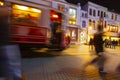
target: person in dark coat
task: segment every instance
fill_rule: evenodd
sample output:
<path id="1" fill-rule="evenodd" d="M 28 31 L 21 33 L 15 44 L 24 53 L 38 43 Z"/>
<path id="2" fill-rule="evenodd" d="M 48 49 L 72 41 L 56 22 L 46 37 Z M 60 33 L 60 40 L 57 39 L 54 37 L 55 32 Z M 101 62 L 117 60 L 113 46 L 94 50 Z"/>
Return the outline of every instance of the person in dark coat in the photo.
<path id="1" fill-rule="evenodd" d="M 4 78 L 4 80 L 20 80 L 22 76 L 21 75 L 21 69 L 18 67 L 14 68 L 16 67 L 13 67 L 13 63 L 12 65 L 10 61 L 15 62 L 16 62 L 16 57 L 11 57 L 11 53 L 12 55 L 14 51 L 15 50 L 17 49 L 12 49 L 12 50 L 10 48 L 8 49 L 12 51 L 9 51 L 7 49 L 9 45 L 10 47 L 12 43 L 10 43 L 10 39 L 11 41 L 10 36 L 10 29 L 9 29 L 10 27 L 8 19 L 9 21 L 9 10 L 8 8 L 4 6 L 0 6 L 0 78 Z M 17 54 L 19 53 L 14 53 Z M 13 59 L 14 61 L 11 60 Z M 18 58 L 20 58 L 19 56 Z"/>
<path id="2" fill-rule="evenodd" d="M 89 45 L 89 50 L 93 50 L 94 49 L 94 45 L 93 38 L 90 38 Z"/>
<path id="3" fill-rule="evenodd" d="M 104 41 L 103 40 L 103 33 L 102 26 L 99 25 L 98 28 L 98 32 L 95 33 L 94 36 L 93 40 L 96 54 L 99 55 L 101 51 L 102 53 L 104 51 L 103 48 Z"/>
<path id="4" fill-rule="evenodd" d="M 1 7 L 0 8 L 0 13 L 1 11 L 0 16 L 0 77 L 7 77 L 8 75 L 8 70 L 9 70 L 7 57 L 6 57 L 2 48 L 4 46 L 9 44 L 9 30 L 8 17 L 8 12 L 7 8 Z"/>
<path id="5" fill-rule="evenodd" d="M 93 63 L 97 62 L 99 67 L 99 72 L 102 77 L 105 78 L 104 76 L 106 75 L 103 75 L 104 73 L 103 69 L 104 63 L 106 59 L 103 55 L 100 54 L 103 52 L 104 52 L 103 43 L 104 45 L 103 36 L 103 27 L 100 25 L 99 24 L 97 30 L 98 30 L 94 35 L 94 40 L 93 38 L 94 42 L 95 51 L 98 57 L 91 62 Z"/>

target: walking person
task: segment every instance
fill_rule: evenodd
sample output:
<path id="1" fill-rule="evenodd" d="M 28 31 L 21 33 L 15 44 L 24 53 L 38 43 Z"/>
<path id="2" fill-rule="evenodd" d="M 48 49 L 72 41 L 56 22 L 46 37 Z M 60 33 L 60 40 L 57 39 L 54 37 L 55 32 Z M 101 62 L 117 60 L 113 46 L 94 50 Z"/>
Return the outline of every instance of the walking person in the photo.
<path id="1" fill-rule="evenodd" d="M 99 24 L 97 31 L 94 35 L 94 36 L 93 40 L 96 54 L 99 56 L 100 53 L 103 52 L 104 52 L 103 45 L 104 44 L 103 37 L 103 31 L 101 26 Z"/>
<path id="2" fill-rule="evenodd" d="M 105 58 L 102 54 L 104 52 L 103 43 L 104 45 L 103 36 L 103 28 L 100 24 L 99 26 L 98 24 L 97 31 L 94 35 L 93 42 L 94 42 L 95 52 L 98 57 L 94 60 L 93 59 L 93 63 L 96 62 L 97 62 L 99 71 L 100 74 L 103 79 L 104 80 L 105 80 L 105 76 L 103 70 L 103 69 Z"/>
<path id="3" fill-rule="evenodd" d="M 1 11 L 0 16 L 0 78 L 5 78 L 1 80 L 21 80 L 22 76 L 21 71 L 21 67 L 20 60 L 21 60 L 18 47 L 14 47 L 13 48 L 12 43 L 10 43 L 10 37 L 9 33 L 10 35 L 9 29 L 10 31 L 9 27 L 10 28 L 8 20 L 9 14 L 9 9 L 7 7 L 1 6 L 0 7 L 0 13 Z M 17 64 L 19 65 L 16 65 Z"/>
<path id="4" fill-rule="evenodd" d="M 94 45 L 93 38 L 90 38 L 89 45 L 89 50 L 93 50 L 94 49 Z"/>

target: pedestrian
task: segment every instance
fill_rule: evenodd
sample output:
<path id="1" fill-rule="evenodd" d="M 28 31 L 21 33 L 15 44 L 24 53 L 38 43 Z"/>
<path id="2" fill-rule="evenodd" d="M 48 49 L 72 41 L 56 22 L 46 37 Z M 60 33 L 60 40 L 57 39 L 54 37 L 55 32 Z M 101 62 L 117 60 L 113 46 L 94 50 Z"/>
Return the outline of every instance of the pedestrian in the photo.
<path id="1" fill-rule="evenodd" d="M 104 42 L 103 39 L 103 31 L 102 26 L 99 25 L 97 31 L 94 35 L 94 36 L 93 40 L 96 54 L 98 55 L 102 52 L 104 52 L 103 47 Z"/>
<path id="2" fill-rule="evenodd" d="M 16 47 L 14 48 L 11 44 L 13 43 L 10 43 L 10 35 L 9 35 L 10 33 L 9 28 L 10 28 L 8 20 L 9 18 L 9 10 L 8 8 L 4 6 L 0 6 L 0 78 L 4 78 L 4 80 L 20 80 L 22 77 L 21 71 L 20 67 L 21 69 L 20 60 L 21 59 L 19 55 L 20 55 L 19 52 L 18 48 Z M 20 64 L 18 65 L 16 67 L 16 64 Z M 15 51 L 17 53 L 14 53 Z M 13 55 L 14 54 L 14 57 Z"/>
<path id="3" fill-rule="evenodd" d="M 98 67 L 100 75 L 104 78 L 103 75 L 104 77 L 103 73 L 104 73 L 103 69 L 105 60 L 107 58 L 103 57 L 105 56 L 101 54 L 104 52 L 103 45 L 104 44 L 103 37 L 103 26 L 99 25 L 98 24 L 97 31 L 94 35 L 93 41 L 94 41 L 95 52 L 98 57 L 96 58 L 91 62 L 92 64 L 97 62 Z"/>
<path id="4" fill-rule="evenodd" d="M 94 49 L 94 45 L 93 38 L 90 38 L 89 45 L 89 50 L 93 50 Z"/>
<path id="5" fill-rule="evenodd" d="M 116 41 L 114 39 L 112 42 L 111 40 L 112 46 L 111 48 L 115 49 L 116 47 Z"/>

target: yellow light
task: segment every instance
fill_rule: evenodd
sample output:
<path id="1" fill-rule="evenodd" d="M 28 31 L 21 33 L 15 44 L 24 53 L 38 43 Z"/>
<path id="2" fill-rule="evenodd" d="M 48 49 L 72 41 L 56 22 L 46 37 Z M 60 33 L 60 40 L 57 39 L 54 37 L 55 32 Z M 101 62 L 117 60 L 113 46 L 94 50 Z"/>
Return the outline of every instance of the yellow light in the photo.
<path id="1" fill-rule="evenodd" d="M 41 13 L 41 10 L 35 9 L 36 8 L 31 8 L 32 11 L 35 12 Z"/>
<path id="2" fill-rule="evenodd" d="M 54 18 L 58 18 L 58 15 L 54 14 L 51 16 Z"/>
<path id="3" fill-rule="evenodd" d="M 0 6 L 3 6 L 4 4 L 4 3 L 0 1 Z"/>
<path id="4" fill-rule="evenodd" d="M 74 22 L 73 20 L 73 24 L 76 24 L 75 20 Z"/>
<path id="5" fill-rule="evenodd" d="M 89 29 L 92 30 L 92 28 L 93 27 L 89 26 Z"/>
<path id="6" fill-rule="evenodd" d="M 70 24 L 73 22 L 69 21 L 69 25 Z"/>
<path id="7" fill-rule="evenodd" d="M 22 10 L 28 10 L 28 7 L 19 5 L 14 5 L 15 8 Z"/>

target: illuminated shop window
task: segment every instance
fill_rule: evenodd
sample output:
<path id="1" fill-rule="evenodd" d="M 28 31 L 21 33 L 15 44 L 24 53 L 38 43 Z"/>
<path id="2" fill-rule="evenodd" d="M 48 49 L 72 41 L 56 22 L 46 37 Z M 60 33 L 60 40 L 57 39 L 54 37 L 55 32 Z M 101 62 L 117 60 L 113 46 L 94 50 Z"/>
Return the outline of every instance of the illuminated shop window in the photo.
<path id="1" fill-rule="evenodd" d="M 69 24 L 76 24 L 76 9 L 70 8 L 69 11 Z"/>
<path id="2" fill-rule="evenodd" d="M 113 32 L 118 32 L 118 27 L 116 26 L 112 26 L 114 25 L 110 26 L 110 31 Z"/>
<path id="3" fill-rule="evenodd" d="M 4 3 L 0 1 L 0 6 L 3 6 L 4 4 Z"/>
<path id="4" fill-rule="evenodd" d="M 72 29 L 72 39 L 76 39 L 76 35 L 77 36 L 74 29 L 73 31 Z"/>
<path id="5" fill-rule="evenodd" d="M 12 7 L 13 8 L 12 11 L 12 23 L 15 24 L 29 25 L 33 25 L 34 26 L 38 25 L 38 21 L 40 17 L 41 13 L 41 10 L 34 8 L 26 6 L 14 4 Z"/>

